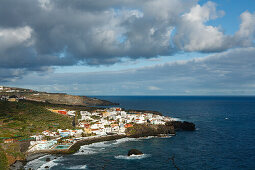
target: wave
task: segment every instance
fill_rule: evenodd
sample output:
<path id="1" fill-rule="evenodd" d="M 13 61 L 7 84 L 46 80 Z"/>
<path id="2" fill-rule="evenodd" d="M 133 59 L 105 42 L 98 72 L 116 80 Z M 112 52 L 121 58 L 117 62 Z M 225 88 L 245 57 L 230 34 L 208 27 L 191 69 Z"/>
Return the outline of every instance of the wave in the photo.
<path id="1" fill-rule="evenodd" d="M 49 169 L 55 166 L 59 166 L 59 160 L 63 158 L 62 156 L 57 158 L 55 156 L 49 155 L 45 155 L 47 156 L 44 156 L 29 162 L 28 163 L 24 168 L 27 169 L 31 169 L 29 168 L 33 169 L 42 170 L 48 169 L 44 167 L 49 167 Z M 52 160 L 48 162 L 47 161 L 46 163 L 45 158 L 49 158 Z"/>
<path id="2" fill-rule="evenodd" d="M 135 138 L 124 138 L 120 139 L 114 140 L 116 141 L 112 144 L 116 144 L 114 145 L 119 144 L 131 141 L 138 141 L 141 139 Z"/>
<path id="3" fill-rule="evenodd" d="M 77 166 L 73 166 L 66 168 L 69 169 L 87 169 L 87 165 L 75 165 Z"/>
<path id="4" fill-rule="evenodd" d="M 170 118 L 174 121 L 184 121 L 182 119 L 178 118 Z"/>
<path id="5" fill-rule="evenodd" d="M 125 155 L 120 155 L 114 157 L 117 159 L 119 159 L 132 160 L 142 159 L 146 158 L 150 156 L 149 154 L 143 154 L 141 155 L 133 155 L 129 156 Z"/>
<path id="6" fill-rule="evenodd" d="M 51 155 L 45 155 L 43 156 L 38 158 L 30 161 L 24 166 L 24 169 L 44 169 L 45 166 L 47 166 L 51 167 L 56 165 L 58 164 L 54 162 L 58 159 L 53 159 L 56 158 Z M 50 158 L 51 160 L 50 162 L 46 162 L 46 158 Z"/>
<path id="7" fill-rule="evenodd" d="M 85 145 L 81 146 L 78 152 L 77 152 L 72 155 L 88 155 L 95 154 L 103 150 L 107 147 L 111 146 L 111 144 L 106 143 L 108 142 L 102 141 L 104 142 L 91 143 L 93 144 Z"/>

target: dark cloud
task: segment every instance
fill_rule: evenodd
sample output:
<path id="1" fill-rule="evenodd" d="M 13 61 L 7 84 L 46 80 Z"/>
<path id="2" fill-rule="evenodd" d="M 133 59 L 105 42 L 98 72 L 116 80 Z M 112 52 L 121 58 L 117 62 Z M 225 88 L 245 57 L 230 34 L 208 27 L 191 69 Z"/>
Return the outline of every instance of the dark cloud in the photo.
<path id="1" fill-rule="evenodd" d="M 217 27 L 209 26 L 205 24 L 208 21 L 222 16 L 223 12 L 217 11 L 215 3 L 209 2 L 201 6 L 197 4 L 197 0 L 125 0 L 121 1 L 113 0 L 101 1 L 87 0 L 3 0 L 0 3 L 0 68 L 10 69 L 10 76 L 13 69 L 31 71 L 53 66 L 73 65 L 77 64 L 98 65 L 110 65 L 117 62 L 126 57 L 133 59 L 142 58 L 147 58 L 159 56 L 169 56 L 181 50 L 188 51 L 213 52 L 223 51 L 233 47 L 244 47 L 253 45 L 254 35 L 255 14 L 246 12 L 241 16 L 242 22 L 240 29 L 234 36 L 227 36 Z M 0 75 L 0 81 L 4 79 L 5 75 Z"/>

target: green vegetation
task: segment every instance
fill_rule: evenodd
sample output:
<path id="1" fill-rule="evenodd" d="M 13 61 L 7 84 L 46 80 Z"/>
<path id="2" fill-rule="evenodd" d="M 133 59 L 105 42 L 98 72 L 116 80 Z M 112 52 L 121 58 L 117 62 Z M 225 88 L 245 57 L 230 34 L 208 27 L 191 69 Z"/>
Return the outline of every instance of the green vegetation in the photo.
<path id="1" fill-rule="evenodd" d="M 0 146 L 0 168 L 1 170 L 5 170 L 8 169 L 8 162 L 4 151 Z"/>
<path id="2" fill-rule="evenodd" d="M 0 125 L 2 130 L 0 132 L 0 137 L 11 138 L 21 139 L 28 138 L 33 134 L 40 133 L 45 130 L 55 130 L 59 128 L 72 128 L 72 121 L 69 117 L 48 111 L 45 107 L 38 105 L 32 102 L 25 101 L 15 102 L 8 102 L 0 101 Z"/>
<path id="3" fill-rule="evenodd" d="M 0 169 L 7 169 L 5 165 L 11 164 L 15 162 L 15 160 L 22 160 L 26 157 L 24 153 L 27 149 L 29 145 L 30 135 L 40 134 L 42 131 L 47 130 L 55 131 L 58 129 L 72 129 L 72 118 L 66 116 L 51 112 L 46 108 L 52 106 L 52 105 L 44 103 L 25 101 L 21 100 L 18 102 L 14 102 L 0 101 L 0 163 Z M 15 139 L 14 143 L 5 144 L 3 141 L 9 138 Z"/>

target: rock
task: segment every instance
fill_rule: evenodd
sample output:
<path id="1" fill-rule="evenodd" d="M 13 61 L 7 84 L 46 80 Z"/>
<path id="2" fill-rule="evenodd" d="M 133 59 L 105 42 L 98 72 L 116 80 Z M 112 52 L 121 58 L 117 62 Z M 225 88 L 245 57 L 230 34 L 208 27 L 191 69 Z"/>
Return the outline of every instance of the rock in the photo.
<path id="1" fill-rule="evenodd" d="M 43 168 L 48 169 L 49 169 L 49 166 L 46 166 Z"/>
<path id="2" fill-rule="evenodd" d="M 136 149 L 131 149 L 130 151 L 129 149 L 128 156 L 135 155 L 140 155 L 144 154 L 140 151 Z"/>
<path id="3" fill-rule="evenodd" d="M 16 160 L 15 163 L 10 166 L 10 170 L 16 170 L 23 169 L 23 167 L 25 163 L 25 161 L 20 160 Z M 1 168 L 0 167 L 0 169 L 1 169 Z"/>
<path id="4" fill-rule="evenodd" d="M 174 129 L 177 130 L 193 131 L 195 130 L 195 124 L 191 122 L 189 122 L 183 121 L 185 122 L 177 121 L 169 121 L 171 122 L 167 122 L 166 125 L 167 126 L 174 126 Z"/>
<path id="5" fill-rule="evenodd" d="M 195 124 L 193 123 L 184 121 L 182 125 L 182 129 L 184 130 L 193 131 L 195 130 Z"/>
<path id="6" fill-rule="evenodd" d="M 49 162 L 51 159 L 50 158 L 46 158 L 46 162 Z"/>

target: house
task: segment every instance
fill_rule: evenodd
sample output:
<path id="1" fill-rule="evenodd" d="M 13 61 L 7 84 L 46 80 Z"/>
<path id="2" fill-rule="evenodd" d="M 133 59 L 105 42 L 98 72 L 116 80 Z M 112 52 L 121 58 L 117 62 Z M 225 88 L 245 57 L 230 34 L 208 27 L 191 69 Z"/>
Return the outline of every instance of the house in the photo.
<path id="1" fill-rule="evenodd" d="M 9 98 L 8 101 L 11 102 L 17 102 L 17 99 L 15 98 Z"/>
<path id="2" fill-rule="evenodd" d="M 81 116 L 91 116 L 91 113 L 87 111 L 80 111 Z"/>
<path id="3" fill-rule="evenodd" d="M 70 136 L 70 132 L 67 128 L 67 130 L 64 130 L 58 129 L 59 135 L 62 137 L 66 137 Z"/>
<path id="4" fill-rule="evenodd" d="M 0 100 L 4 101 L 8 101 L 9 97 L 10 96 L 1 96 Z"/>
<path id="5" fill-rule="evenodd" d="M 91 129 L 91 132 L 97 135 L 101 135 L 102 131 L 99 129 Z"/>
<path id="6" fill-rule="evenodd" d="M 119 132 L 119 125 L 117 124 L 111 124 L 112 132 L 117 132 L 115 133 Z"/>
<path id="7" fill-rule="evenodd" d="M 124 111 L 120 111 L 121 117 L 126 117 L 127 113 Z"/>
<path id="8" fill-rule="evenodd" d="M 4 142 L 4 143 L 8 144 L 6 143 L 14 143 L 15 140 L 13 139 L 5 139 Z"/>
<path id="9" fill-rule="evenodd" d="M 120 124 L 119 127 L 119 132 L 121 133 L 125 133 L 125 128 L 124 124 Z"/>
<path id="10" fill-rule="evenodd" d="M 67 115 L 71 116 L 75 116 L 75 111 L 69 111 L 68 110 Z"/>
<path id="11" fill-rule="evenodd" d="M 131 124 L 125 124 L 125 128 L 133 127 L 133 125 Z"/>
<path id="12" fill-rule="evenodd" d="M 2 86 L 0 86 L 0 91 L 3 91 L 4 89 L 4 87 Z"/>
<path id="13" fill-rule="evenodd" d="M 63 115 L 67 115 L 67 111 L 65 110 L 58 110 L 58 113 Z"/>
<path id="14" fill-rule="evenodd" d="M 121 111 L 121 108 L 116 108 L 116 111 Z"/>
<path id="15" fill-rule="evenodd" d="M 13 95 L 9 97 L 8 101 L 11 102 L 18 102 L 18 97 L 14 95 Z"/>
<path id="16" fill-rule="evenodd" d="M 39 141 L 30 141 L 30 145 L 33 145 L 31 146 L 35 145 L 34 146 L 33 149 L 32 147 L 30 151 L 41 150 L 47 150 L 51 148 L 52 147 L 57 144 L 57 141 L 56 140 L 52 140 L 48 141 L 46 140 L 43 140 Z"/>
<path id="17" fill-rule="evenodd" d="M 34 140 L 39 141 L 43 139 L 43 135 L 34 135 L 32 136 L 29 137 L 36 139 Z"/>
<path id="18" fill-rule="evenodd" d="M 52 136 L 53 137 L 57 135 L 57 132 L 52 132 L 48 130 L 46 130 L 42 132 L 43 135 L 48 136 Z"/>
<path id="19" fill-rule="evenodd" d="M 86 122 L 80 122 L 79 127 L 86 128 L 91 127 L 89 126 L 91 125 Z"/>
<path id="20" fill-rule="evenodd" d="M 87 134 L 91 134 L 92 132 L 91 128 L 89 127 L 85 127 L 84 129 L 84 133 Z"/>
<path id="21" fill-rule="evenodd" d="M 151 124 L 165 124 L 165 122 L 159 119 L 151 119 L 150 122 L 151 120 Z"/>
<path id="22" fill-rule="evenodd" d="M 106 111 L 104 112 L 102 112 L 102 116 L 105 117 L 107 117 L 111 115 L 111 113 Z"/>

